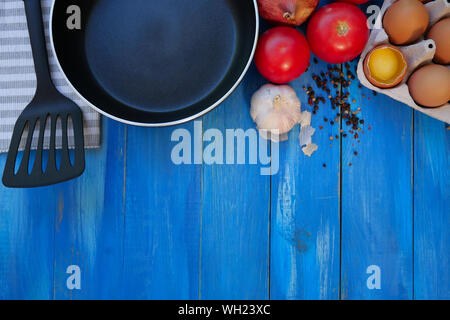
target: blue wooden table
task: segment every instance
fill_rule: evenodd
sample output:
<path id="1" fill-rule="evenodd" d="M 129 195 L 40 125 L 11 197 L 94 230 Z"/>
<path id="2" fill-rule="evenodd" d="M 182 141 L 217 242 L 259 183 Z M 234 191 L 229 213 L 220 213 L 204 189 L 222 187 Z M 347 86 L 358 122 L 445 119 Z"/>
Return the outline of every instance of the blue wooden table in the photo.
<path id="1" fill-rule="evenodd" d="M 353 139 L 340 139 L 330 144 L 330 137 L 339 134 L 340 126 L 324 125 L 323 118 L 333 116 L 331 108 L 323 106 L 313 118 L 313 127 L 325 126 L 313 136 L 320 149 L 310 158 L 304 156 L 298 143 L 298 127 L 291 132 L 288 141 L 280 143 L 280 170 L 275 176 L 260 175 L 261 165 L 175 165 L 171 160 L 171 152 L 176 143 L 171 141 L 173 131 L 182 127 L 194 133 L 194 122 L 176 127 L 152 129 L 127 126 L 105 118 L 103 122 L 103 141 L 101 149 L 87 151 L 87 169 L 82 177 L 60 185 L 32 190 L 13 190 L 0 187 L 0 299 L 326 299 L 450 299 L 450 132 L 444 123 L 434 120 L 382 95 L 375 95 L 353 83 L 349 90 L 351 100 L 361 107 L 366 131 L 358 143 Z M 204 132 L 212 127 L 220 130 L 255 127 L 249 115 L 250 96 L 265 82 L 252 66 L 245 80 L 225 103 L 200 119 Z M 311 75 L 327 69 L 326 63 L 313 64 L 307 74 L 291 84 L 299 94 L 305 110 L 311 110 L 302 87 L 311 83 Z M 69 266 L 79 266 L 81 274 L 81 289 L 68 289 L 67 280 L 71 275 Z M 0 155 L 0 168 L 4 167 L 6 155 Z"/>

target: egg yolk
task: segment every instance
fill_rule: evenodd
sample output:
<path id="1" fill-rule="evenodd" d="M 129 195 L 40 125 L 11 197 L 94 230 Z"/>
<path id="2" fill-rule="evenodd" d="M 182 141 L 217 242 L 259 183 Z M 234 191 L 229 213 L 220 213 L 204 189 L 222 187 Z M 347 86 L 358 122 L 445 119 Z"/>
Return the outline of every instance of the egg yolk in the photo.
<path id="1" fill-rule="evenodd" d="M 381 82 L 388 83 L 395 80 L 402 70 L 403 66 L 401 62 L 401 58 L 398 53 L 393 50 L 389 48 L 381 48 L 374 51 L 370 56 L 369 67 L 372 77 Z"/>

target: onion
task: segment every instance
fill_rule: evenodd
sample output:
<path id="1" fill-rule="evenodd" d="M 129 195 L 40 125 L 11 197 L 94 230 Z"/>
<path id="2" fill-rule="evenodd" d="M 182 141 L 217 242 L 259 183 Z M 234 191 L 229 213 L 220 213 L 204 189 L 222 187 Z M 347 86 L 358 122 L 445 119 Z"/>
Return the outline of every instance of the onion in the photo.
<path id="1" fill-rule="evenodd" d="M 317 7 L 319 0 L 258 0 L 259 11 L 262 18 L 275 24 L 298 26 L 305 22 Z"/>

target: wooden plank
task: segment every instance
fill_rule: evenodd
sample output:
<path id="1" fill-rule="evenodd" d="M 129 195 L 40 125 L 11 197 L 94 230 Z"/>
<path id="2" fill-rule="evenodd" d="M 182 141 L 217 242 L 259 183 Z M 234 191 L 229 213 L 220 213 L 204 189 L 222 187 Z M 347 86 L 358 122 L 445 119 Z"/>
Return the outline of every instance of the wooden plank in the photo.
<path id="1" fill-rule="evenodd" d="M 353 105 L 362 107 L 361 116 L 365 122 L 363 129 L 365 133 L 360 132 L 360 139 L 347 138 L 343 140 L 342 155 L 342 250 L 341 291 L 343 299 L 412 299 L 413 278 L 412 221 L 412 109 L 383 95 L 374 96 L 368 89 L 358 90 L 358 82 L 352 81 L 349 100 Z M 367 280 L 379 266 L 381 273 L 381 287 L 369 289 Z M 356 157 L 353 152 L 359 153 Z M 357 64 L 353 63 L 352 68 Z"/>
<path id="2" fill-rule="evenodd" d="M 450 277 L 448 271 L 450 267 L 450 217 L 449 213 L 450 201 L 450 131 L 445 129 L 445 124 L 420 113 L 415 112 L 414 163 L 414 295 L 416 299 L 450 299 Z"/>
<path id="3" fill-rule="evenodd" d="M 340 239 L 339 220 L 339 193 L 340 149 L 339 140 L 333 139 L 333 144 L 329 138 L 339 134 L 339 121 L 331 126 L 330 121 L 335 118 L 338 110 L 332 110 L 328 94 L 319 91 L 312 78 L 313 74 L 319 75 L 322 71 L 326 73 L 328 68 L 325 62 L 314 63 L 311 58 L 311 65 L 308 72 L 291 84 L 302 101 L 302 110 L 312 111 L 312 107 L 308 104 L 308 98 L 302 86 L 311 86 L 316 92 L 316 96 L 324 96 L 327 104 L 321 104 L 317 114 L 312 116 L 312 126 L 317 129 L 312 141 L 319 146 L 318 151 L 310 158 L 304 155 L 299 144 L 299 125 L 289 135 L 289 141 L 280 143 L 280 172 L 272 178 L 271 257 L 271 299 L 339 299 L 339 243 Z M 324 117 L 330 120 L 324 122 Z"/>
<path id="4" fill-rule="evenodd" d="M 304 89 L 310 87 L 315 91 L 315 95 L 325 97 L 326 104 L 319 103 L 319 109 L 312 117 L 312 125 L 316 130 L 312 141 L 319 146 L 318 151 L 310 158 L 304 155 L 299 144 L 299 126 L 289 134 L 289 140 L 280 144 L 280 173 L 272 177 L 271 228 L 271 299 L 339 299 L 339 243 L 340 239 L 339 220 L 339 197 L 340 143 L 333 138 L 340 133 L 339 121 L 333 125 L 330 125 L 339 110 L 333 110 L 327 93 L 319 90 L 312 77 L 328 70 L 328 64 L 312 57 L 308 71 L 298 79 L 290 84 L 296 91 L 302 103 L 302 110 L 313 111 L 313 107 L 309 105 L 308 97 Z M 322 7 L 332 1 L 322 0 L 318 6 Z M 306 27 L 302 26 L 301 31 L 306 35 Z M 329 89 L 335 90 L 330 84 Z M 323 118 L 329 119 L 326 123 Z"/>
<path id="5" fill-rule="evenodd" d="M 198 298 L 200 204 L 201 198 L 201 165 L 175 165 L 171 159 L 172 149 L 178 142 L 171 142 L 172 133 L 177 129 L 193 130 L 193 122 L 183 126 L 153 129 L 132 127 L 128 128 L 127 151 L 127 170 L 126 187 L 124 258 L 123 282 L 121 289 L 122 296 L 127 299 L 194 299 Z"/>
<path id="6" fill-rule="evenodd" d="M 34 189 L 7 189 L 1 183 L 0 191 L 0 299 L 49 299 L 53 298 L 54 231 L 53 224 L 57 209 L 57 204 L 54 200 L 57 195 L 57 188 L 53 187 Z M 0 167 L 2 171 L 6 161 L 6 154 L 1 154 L 0 159 Z"/>
<path id="7" fill-rule="evenodd" d="M 126 155 L 125 143 L 126 135 L 126 126 L 111 120 L 103 119 L 103 139 L 101 149 L 88 150 L 86 154 L 86 170 L 82 177 L 56 187 L 58 192 L 53 200 L 58 208 L 55 218 L 55 281 L 54 285 L 55 299 L 116 299 L 121 297 L 121 283 L 123 254 L 124 218 L 123 208 L 124 204 L 124 175 Z M 66 273 L 67 268 L 72 265 L 79 266 L 81 273 L 81 289 L 69 290 L 66 282 L 71 274 Z"/>
<path id="8" fill-rule="evenodd" d="M 205 164 L 203 171 L 203 197 L 201 227 L 201 278 L 200 299 L 267 299 L 269 288 L 269 213 L 270 191 L 270 177 L 261 175 L 260 168 L 266 166 L 249 164 L 249 148 L 246 147 L 246 165 L 220 164 Z M 255 69 L 251 68 L 245 80 L 231 96 L 221 105 L 204 117 L 203 129 L 205 133 L 210 129 L 217 129 L 225 138 L 227 129 L 241 129 L 245 130 L 256 127 L 250 117 L 249 112 L 251 96 L 262 83 Z M 206 149 L 210 142 L 205 142 Z M 234 147 L 235 156 L 238 148 Z"/>

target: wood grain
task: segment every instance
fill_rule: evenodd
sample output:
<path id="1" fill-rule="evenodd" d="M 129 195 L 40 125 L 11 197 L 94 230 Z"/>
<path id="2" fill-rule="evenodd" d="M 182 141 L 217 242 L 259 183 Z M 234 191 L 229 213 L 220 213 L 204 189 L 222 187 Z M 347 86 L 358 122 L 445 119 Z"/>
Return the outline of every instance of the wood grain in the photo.
<path id="1" fill-rule="evenodd" d="M 317 114 L 312 116 L 312 126 L 317 129 L 312 141 L 320 147 L 310 158 L 303 153 L 299 144 L 299 125 L 290 133 L 288 141 L 280 143 L 280 172 L 272 177 L 271 258 L 271 299 L 339 299 L 339 243 L 340 239 L 339 216 L 339 193 L 340 147 L 339 140 L 331 142 L 329 138 L 339 134 L 339 121 L 333 127 L 329 121 L 325 123 L 323 118 L 334 119 L 338 110 L 332 110 L 328 98 L 326 104 L 321 104 Z M 313 86 L 317 96 L 326 94 L 319 91 L 311 78 L 322 71 L 327 72 L 327 64 L 322 62 L 316 64 L 311 59 L 311 66 L 306 74 L 291 84 L 298 94 L 302 103 L 302 110 L 313 111 L 303 87 Z M 324 127 L 321 131 L 320 126 Z"/>
<path id="2" fill-rule="evenodd" d="M 201 267 L 200 274 L 201 284 L 200 299 L 219 299 L 225 297 L 229 299 L 267 299 L 269 282 L 269 218 L 270 176 L 261 176 L 260 165 L 226 165 L 215 164 L 203 166 L 203 183 L 201 231 Z M 245 80 L 226 102 L 204 117 L 203 127 L 205 131 L 209 129 L 217 129 L 225 135 L 225 129 L 241 129 L 245 130 L 256 127 L 249 116 L 249 104 L 251 96 L 259 86 L 261 81 L 253 67 Z M 248 159 L 249 149 L 246 153 Z"/>
<path id="3" fill-rule="evenodd" d="M 103 141 L 102 148 L 97 150 L 88 150 L 86 154 L 87 167 L 82 177 L 59 186 L 57 195 L 52 200 L 58 209 L 55 215 L 55 252 L 54 299 L 116 299 L 122 297 L 121 284 L 123 260 L 124 216 L 124 186 L 126 151 L 125 147 L 126 131 L 126 126 L 111 120 L 103 119 Z M 70 265 L 76 265 L 80 267 L 81 273 L 81 290 L 68 290 L 66 283 L 67 279 L 70 275 L 65 272 Z"/>
<path id="4" fill-rule="evenodd" d="M 7 189 L 1 184 L 0 192 L 0 299 L 52 299 L 53 295 L 54 242 L 54 219 L 59 206 L 53 201 L 58 193 L 58 187 L 49 187 L 38 189 Z M 6 155 L 0 155 L 0 168 L 4 168 L 6 160 Z"/>
<path id="5" fill-rule="evenodd" d="M 194 299 L 198 298 L 199 272 L 201 177 L 201 165 L 175 165 L 171 160 L 171 152 L 174 145 L 171 141 L 171 135 L 174 130 L 183 128 L 192 131 L 193 123 L 182 126 L 156 129 L 131 127 L 128 129 L 127 148 L 126 194 L 125 211 L 125 227 L 122 296 L 128 299 Z"/>
<path id="6" fill-rule="evenodd" d="M 324 122 L 323 118 L 333 119 L 337 111 L 331 111 L 328 100 L 311 120 L 317 131 L 312 139 L 320 148 L 311 158 L 304 156 L 298 141 L 299 127 L 289 133 L 289 141 L 279 143 L 279 172 L 271 177 L 261 175 L 262 164 L 248 164 L 250 149 L 246 150 L 246 164 L 174 164 L 170 156 L 176 143 L 170 139 L 176 129 L 185 129 L 193 138 L 195 125 L 201 125 L 200 135 L 214 128 L 225 137 L 227 129 L 253 129 L 255 125 L 249 115 L 251 95 L 265 82 L 253 65 L 243 82 L 223 104 L 197 121 L 175 127 L 154 129 L 130 127 L 104 119 L 102 148 L 87 151 L 87 171 L 79 179 L 51 187 L 25 190 L 13 190 L 0 186 L 0 299 L 414 299 L 450 299 L 450 239 L 449 232 L 450 176 L 450 132 L 444 124 L 419 113 L 389 98 L 358 87 L 356 80 L 351 84 L 349 101 L 356 107 L 361 106 L 361 118 L 365 121 L 359 138 L 334 139 L 341 127 Z M 313 61 L 308 73 L 291 84 L 299 94 L 304 110 L 310 110 L 303 87 L 311 84 L 311 76 L 327 69 L 327 64 Z M 81 269 L 81 290 L 69 290 L 66 285 L 68 265 L 78 265 Z M 374 265 L 381 268 L 381 289 L 369 289 L 367 268 Z M 200 150 L 200 157 L 210 142 L 204 142 Z M 6 155 L 0 156 L 0 168 L 4 167 Z M 194 140 L 190 150 L 194 158 Z"/>
<path id="7" fill-rule="evenodd" d="M 450 267 L 450 235 L 449 231 L 450 221 L 450 177 L 449 173 L 450 163 L 450 131 L 445 128 L 445 124 L 429 117 L 416 112 L 415 116 L 414 183 L 414 294 L 416 299 L 442 299 L 446 300 L 450 298 L 450 277 L 448 271 Z"/>
<path id="8" fill-rule="evenodd" d="M 341 293 L 343 299 L 412 299 L 413 278 L 412 221 L 412 133 L 412 109 L 383 95 L 374 96 L 368 89 L 358 89 L 358 83 L 352 82 L 349 100 L 353 105 L 361 107 L 361 117 L 365 122 L 359 139 L 347 138 L 343 140 L 342 157 L 342 248 Z M 367 285 L 368 274 L 367 268 L 373 265 L 381 268 L 381 288 L 370 290 Z M 359 155 L 354 155 L 355 150 Z"/>
<path id="9" fill-rule="evenodd" d="M 311 64 L 307 72 L 298 79 L 290 84 L 296 91 L 302 103 L 302 111 L 306 110 L 312 112 L 313 108 L 309 103 L 305 88 L 312 87 L 316 97 L 322 96 L 327 99 L 325 104 L 319 103 L 319 109 L 312 116 L 312 125 L 316 130 L 312 141 L 319 146 L 318 151 L 310 158 L 303 153 L 299 144 L 299 125 L 290 133 L 288 141 L 280 143 L 280 172 L 272 178 L 271 203 L 271 299 L 339 299 L 340 222 L 339 218 L 340 160 L 340 142 L 334 138 L 340 132 L 339 121 L 332 125 L 338 110 L 332 110 L 327 92 L 319 90 L 312 77 L 328 71 L 328 64 L 311 56 Z M 319 2 L 320 7 L 332 2 L 327 0 Z M 299 30 L 306 35 L 306 25 Z M 330 89 L 336 90 L 329 84 Z M 325 123 L 324 118 L 329 119 Z"/>

